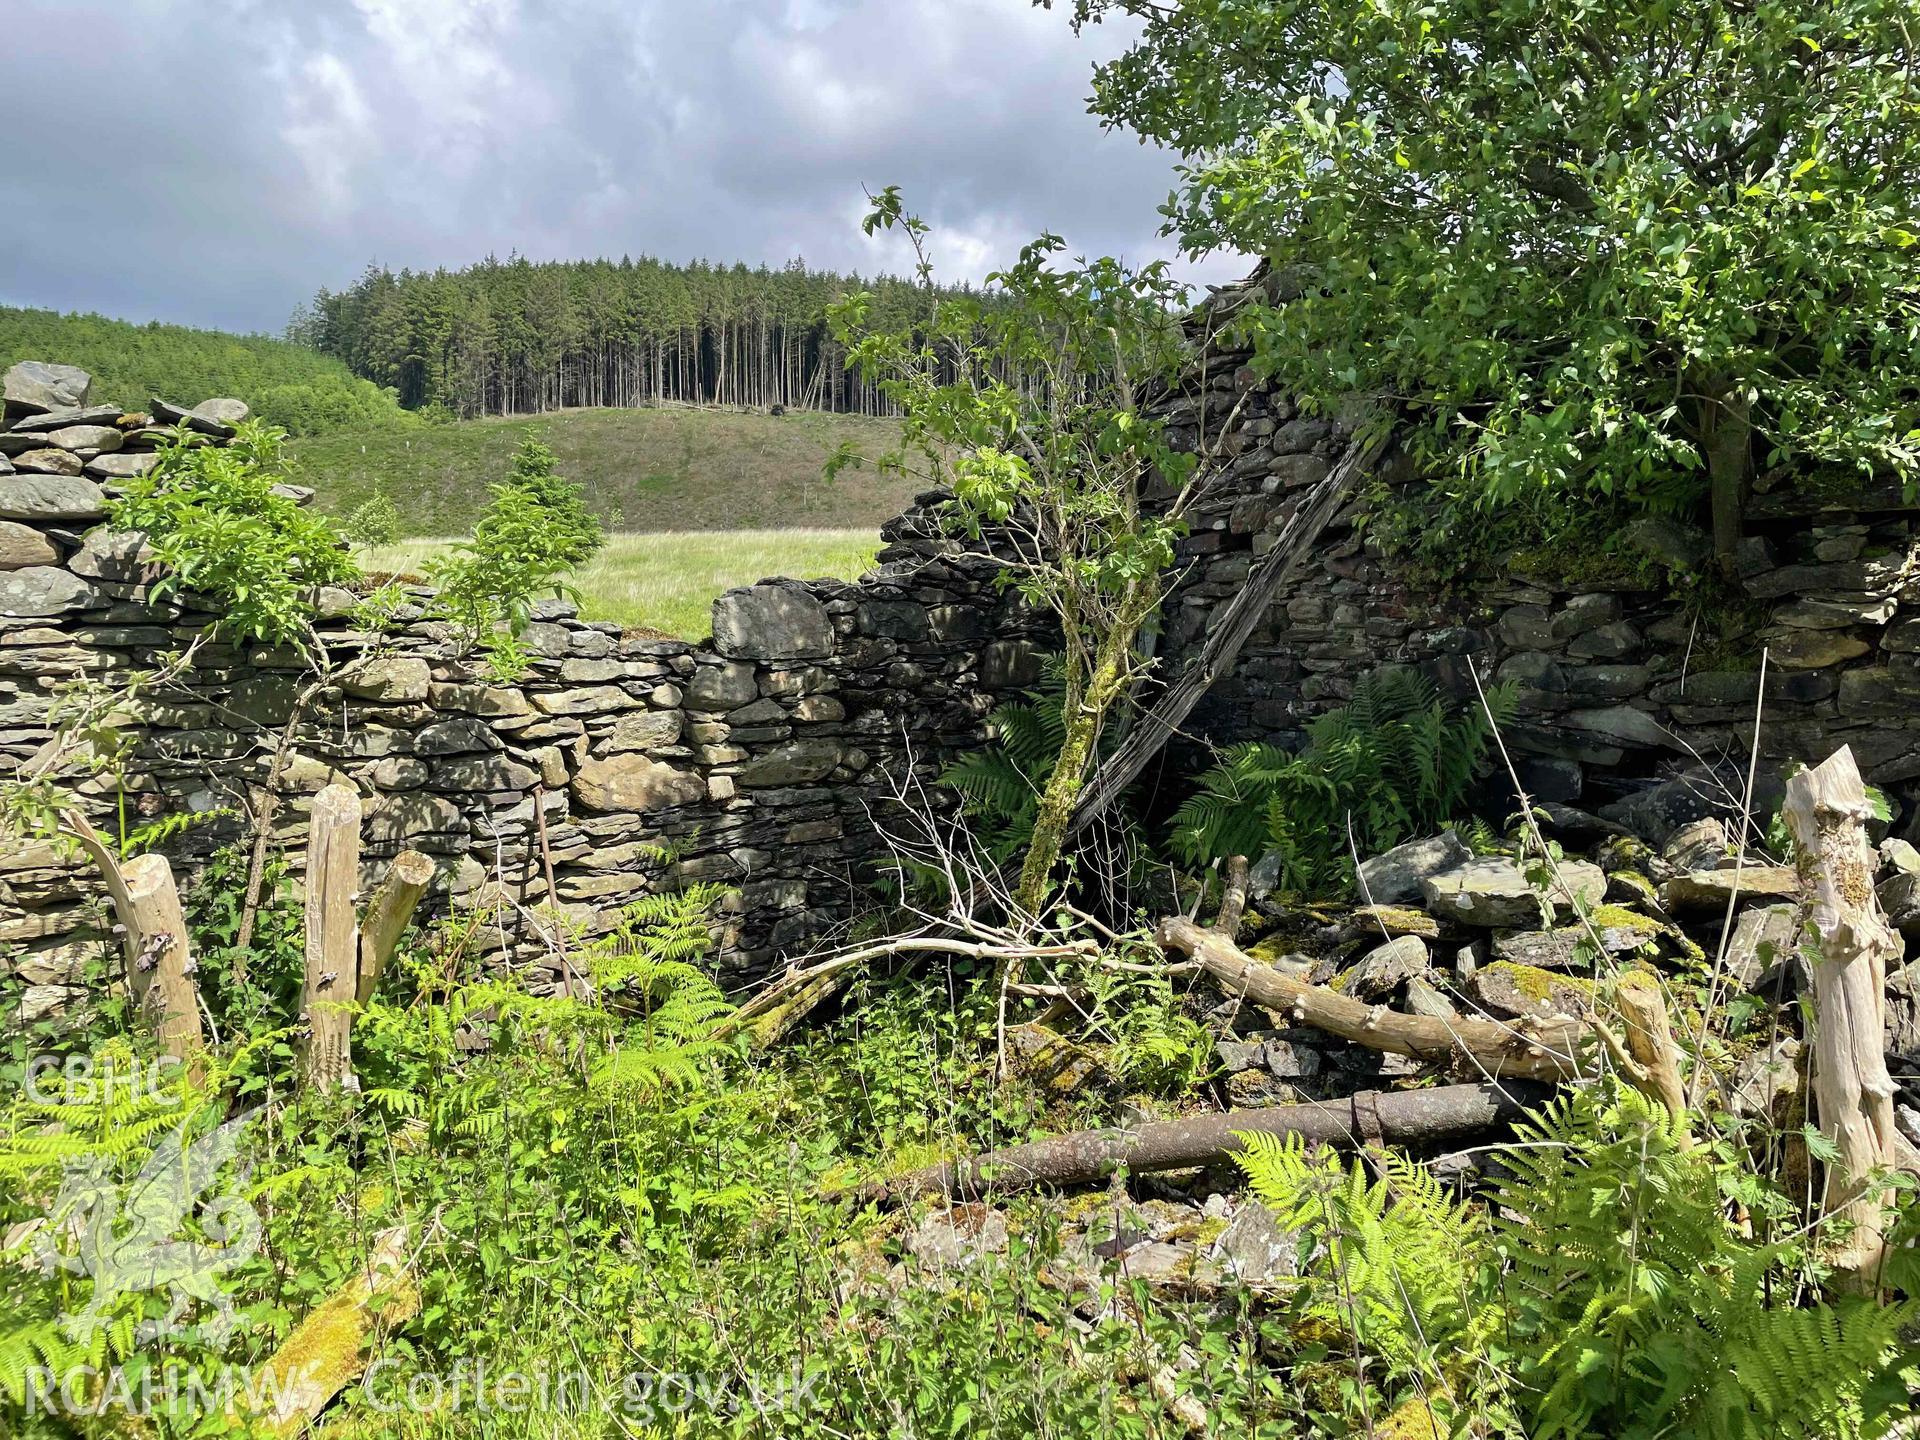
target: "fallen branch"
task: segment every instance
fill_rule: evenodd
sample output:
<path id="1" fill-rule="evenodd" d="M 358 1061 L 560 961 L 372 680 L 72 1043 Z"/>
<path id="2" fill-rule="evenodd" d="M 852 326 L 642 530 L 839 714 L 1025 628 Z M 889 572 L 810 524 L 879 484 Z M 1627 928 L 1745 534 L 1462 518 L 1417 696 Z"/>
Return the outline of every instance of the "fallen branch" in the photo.
<path id="1" fill-rule="evenodd" d="M 1067 1187 L 1095 1183 L 1122 1169 L 1134 1174 L 1210 1164 L 1239 1153 L 1242 1134 L 1298 1135 L 1311 1142 L 1350 1148 L 1382 1142 L 1409 1144 L 1458 1139 L 1510 1124 L 1551 1094 L 1545 1087 L 1519 1083 L 1509 1085 L 1473 1084 L 1391 1093 L 1365 1092 L 1346 1099 L 1221 1113 L 1147 1125 L 1133 1130 L 1100 1130 L 1050 1138 L 908 1172 L 858 1188 L 860 1200 L 890 1206 L 933 1195 L 970 1199 L 1034 1188 Z"/>
<path id="2" fill-rule="evenodd" d="M 1247 905 L 1250 868 L 1245 855 L 1233 855 L 1226 863 L 1222 900 L 1213 927 L 1215 932 L 1230 943 L 1236 942 Z"/>
<path id="3" fill-rule="evenodd" d="M 807 966 L 791 969 L 728 1016 L 718 1032 L 723 1035 L 739 1031 L 775 1012 L 781 1012 L 785 1030 L 807 1012 L 788 1008 L 803 997 L 809 1009 L 833 991 L 818 985 L 821 980 L 875 960 L 905 954 L 932 953 L 995 961 L 1029 958 L 1088 958 L 1098 953 L 1092 941 L 1030 946 L 993 942 L 975 942 L 931 936 L 901 936 L 879 944 L 831 954 Z"/>
<path id="4" fill-rule="evenodd" d="M 1440 1063 L 1458 1064 L 1487 1077 L 1559 1081 L 1594 1073 L 1585 1058 L 1594 1034 L 1583 1021 L 1559 1017 L 1511 1023 L 1462 1017 L 1442 1018 L 1410 1014 L 1368 1004 L 1325 987 L 1300 982 L 1245 954 L 1221 935 L 1181 916 L 1162 920 L 1155 933 L 1160 946 L 1191 956 L 1232 995 L 1289 1015 L 1295 1021 L 1371 1048 Z"/>
<path id="5" fill-rule="evenodd" d="M 419 1310 L 420 1296 L 412 1276 L 408 1250 L 408 1228 L 402 1225 L 379 1234 L 366 1264 L 297 1326 L 263 1367 L 262 1376 L 271 1383 L 255 1387 L 259 1396 L 271 1398 L 271 1408 L 258 1417 L 266 1434 L 290 1438 L 306 1430 L 328 1403 L 366 1370 L 370 1359 L 366 1346 L 378 1325 L 389 1329 L 412 1317 Z"/>

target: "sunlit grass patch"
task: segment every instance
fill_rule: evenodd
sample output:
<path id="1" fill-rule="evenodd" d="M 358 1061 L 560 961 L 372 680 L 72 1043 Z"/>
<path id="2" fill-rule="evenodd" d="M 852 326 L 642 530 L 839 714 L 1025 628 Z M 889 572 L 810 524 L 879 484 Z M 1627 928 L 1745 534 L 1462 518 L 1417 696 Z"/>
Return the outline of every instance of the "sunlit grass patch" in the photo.
<path id="1" fill-rule="evenodd" d="M 610 535 L 605 546 L 570 579 L 580 592 L 583 617 L 654 629 L 695 640 L 709 634 L 711 601 L 727 589 L 772 577 L 854 579 L 872 566 L 879 539 L 872 531 L 849 529 L 794 529 L 790 530 L 695 531 Z M 365 560 L 367 570 L 421 573 L 428 558 L 446 551 L 454 541 L 436 538 L 405 541 L 375 549 Z"/>

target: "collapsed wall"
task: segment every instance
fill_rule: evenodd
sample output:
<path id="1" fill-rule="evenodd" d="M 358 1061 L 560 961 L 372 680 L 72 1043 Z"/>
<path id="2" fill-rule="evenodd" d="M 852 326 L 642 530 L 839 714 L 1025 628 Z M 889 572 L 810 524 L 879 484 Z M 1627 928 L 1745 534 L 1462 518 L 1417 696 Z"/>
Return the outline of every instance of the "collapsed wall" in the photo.
<path id="1" fill-rule="evenodd" d="M 101 829 L 119 826 L 122 794 L 131 824 L 178 813 L 201 818 L 166 848 L 190 865 L 246 835 L 283 732 L 290 738 L 273 833 L 300 869 L 307 799 L 332 778 L 349 779 L 364 795 L 367 884 L 388 857 L 409 846 L 435 857 L 444 904 L 494 917 L 471 942 L 524 963 L 537 987 L 560 962 L 538 938 L 550 902 L 584 935 L 607 929 L 630 900 L 701 880 L 729 884 L 719 964 L 730 980 L 745 983 L 859 907 L 883 844 L 874 826 L 899 790 L 979 739 L 995 693 L 1038 677 L 1037 618 L 993 582 L 1001 567 L 988 546 L 945 536 L 923 506 L 888 524 L 878 567 L 860 582 L 774 580 L 730 592 L 715 602 L 712 640 L 697 645 L 579 619 L 570 604 L 544 602 L 524 638 L 532 670 L 515 685 L 489 684 L 477 659 L 461 658 L 417 587 L 385 631 L 363 626 L 359 596 L 337 588 L 320 592 L 318 630 L 331 674 L 296 717 L 296 701 L 316 678 L 301 654 L 206 643 L 213 603 L 191 593 L 157 600 L 140 537 L 100 530 L 111 485 L 150 466 L 162 428 L 114 406 L 90 405 L 86 376 L 56 367 L 17 367 L 7 378 L 8 428 L 0 437 L 0 609 L 0 763 L 10 769 L 53 738 L 63 687 L 78 679 L 114 687 L 202 638 L 182 682 L 145 694 L 126 728 L 132 744 L 121 773 L 88 779 L 79 790 Z M 96 880 L 51 845 L 0 836 L 0 951 L 16 1018 L 30 1021 L 73 1006 L 107 921 Z M 222 444 L 246 409 L 224 400 L 188 410 L 155 402 L 154 412 Z"/>
<path id="2" fill-rule="evenodd" d="M 1706 811 L 1742 786 L 1759 714 L 1759 790 L 1776 798 L 1785 761 L 1817 762 L 1843 743 L 1852 747 L 1863 774 L 1914 813 L 1920 782 L 1920 499 L 1884 485 L 1796 485 L 1792 476 L 1768 474 L 1751 500 L 1732 583 L 1718 579 L 1706 534 L 1674 521 L 1643 519 L 1624 533 L 1618 557 L 1601 556 L 1602 535 L 1578 558 L 1531 552 L 1459 556 L 1464 585 L 1442 592 L 1382 555 L 1369 511 L 1420 478 L 1389 449 L 1250 638 L 1232 673 L 1213 687 L 1185 729 L 1211 744 L 1247 739 L 1297 741 L 1307 720 L 1347 699 L 1356 678 L 1382 665 L 1413 665 L 1463 702 L 1475 699 L 1474 676 L 1514 686 L 1518 710 L 1503 734 L 1533 798 L 1582 806 L 1656 835 Z M 1189 374 L 1168 410 L 1190 446 L 1219 436 L 1226 472 L 1201 503 L 1179 557 L 1186 570 L 1165 615 L 1165 673 L 1178 673 L 1304 495 L 1351 443 L 1339 419 L 1304 415 L 1256 382 L 1246 351 L 1223 350 Z M 1278 299 L 1270 276 L 1216 295 L 1207 328 L 1250 298 Z M 1759 705 L 1761 651 L 1768 657 L 1764 705 Z"/>
<path id="3" fill-rule="evenodd" d="M 995 699 L 1036 680 L 1047 628 L 999 578 L 993 543 L 945 534 L 933 494 L 887 526 L 878 568 L 857 583 L 775 580 L 731 592 L 715 602 L 712 640 L 694 645 L 579 619 L 566 604 L 544 604 L 526 638 L 533 670 L 522 684 L 489 684 L 413 590 L 388 631 L 363 627 L 355 594 L 324 591 L 318 625 L 333 677 L 290 726 L 310 674 L 301 656 L 202 643 L 181 686 L 145 697 L 121 778 L 97 777 L 81 789 L 98 820 L 117 825 L 121 792 L 135 821 L 188 812 L 204 819 L 167 846 L 190 865 L 245 833 L 282 733 L 291 738 L 275 832 L 299 870 L 305 798 L 339 775 L 363 791 L 371 864 L 409 845 L 437 858 L 442 904 L 497 917 L 477 938 L 547 980 L 558 963 L 537 939 L 540 906 L 555 902 L 587 933 L 606 928 L 629 900 L 700 879 L 732 885 L 719 966 L 744 985 L 867 906 L 889 798 L 980 741 Z M 1760 731 L 1761 776 L 1850 743 L 1867 777 L 1912 810 L 1920 783 L 1920 503 L 1887 491 L 1773 488 L 1753 498 L 1734 600 L 1707 614 L 1658 569 L 1684 580 L 1709 565 L 1704 537 L 1677 524 L 1647 524 L 1633 538 L 1659 565 L 1631 579 L 1585 580 L 1526 556 L 1486 556 L 1463 591 L 1441 593 L 1417 583 L 1369 538 L 1368 506 L 1394 485 L 1419 483 L 1388 451 L 1183 729 L 1187 763 L 1208 745 L 1250 738 L 1295 742 L 1308 719 L 1347 698 L 1357 677 L 1383 665 L 1416 665 L 1458 698 L 1473 696 L 1472 670 L 1516 687 L 1519 710 L 1505 734 L 1534 797 L 1602 810 L 1657 835 L 1716 800 L 1701 759 L 1738 779 L 1752 736 L 1761 647 L 1771 662 Z M 92 400 L 81 371 L 22 365 L 6 376 L 7 428 L 0 431 L 0 764 L 21 761 L 52 737 L 62 688 L 81 678 L 112 686 L 186 646 L 216 618 L 201 596 L 156 600 L 138 538 L 97 531 L 111 486 L 146 467 L 165 426 L 183 422 L 218 443 L 245 411 L 234 401 L 130 415 Z M 1160 634 L 1161 674 L 1178 674 L 1310 488 L 1353 443 L 1339 419 L 1308 415 L 1257 382 L 1244 353 L 1214 352 L 1162 404 L 1184 443 L 1226 455 L 1196 509 Z M 0 848 L 0 1006 L 30 1020 L 71 1006 L 105 921 L 91 877 L 49 847 L 13 838 Z M 1205 325 L 1270 287 L 1259 278 L 1216 297 Z"/>

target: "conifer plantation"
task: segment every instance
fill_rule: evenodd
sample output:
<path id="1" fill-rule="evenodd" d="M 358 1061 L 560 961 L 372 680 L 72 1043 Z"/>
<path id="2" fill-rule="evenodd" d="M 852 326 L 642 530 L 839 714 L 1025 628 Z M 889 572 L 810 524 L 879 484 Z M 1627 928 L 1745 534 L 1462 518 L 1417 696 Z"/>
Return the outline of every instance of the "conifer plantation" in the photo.
<path id="1" fill-rule="evenodd" d="M 572 406 L 623 407 L 669 404 L 772 406 L 865 414 L 894 413 L 880 389 L 847 367 L 846 351 L 828 331 L 827 307 L 850 292 L 870 291 L 876 317 L 902 326 L 926 310 L 925 288 L 898 278 L 863 279 L 810 268 L 798 258 L 778 270 L 698 261 L 681 266 L 644 257 L 538 264 L 519 256 L 454 270 L 417 271 L 371 266 L 351 288 L 322 292 L 289 325 L 290 336 L 346 363 L 355 375 L 392 388 L 406 408 L 440 404 L 462 416 L 531 413 Z"/>

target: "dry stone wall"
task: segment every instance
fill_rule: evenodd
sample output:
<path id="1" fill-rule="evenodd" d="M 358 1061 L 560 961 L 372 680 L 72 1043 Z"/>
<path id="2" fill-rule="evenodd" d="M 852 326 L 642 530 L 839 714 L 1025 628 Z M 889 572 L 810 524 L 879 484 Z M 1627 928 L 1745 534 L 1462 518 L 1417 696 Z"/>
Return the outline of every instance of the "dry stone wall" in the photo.
<path id="1" fill-rule="evenodd" d="M 853 912 L 883 845 L 874 825 L 903 784 L 979 738 L 994 695 L 1038 676 L 1037 620 L 994 582 L 1001 569 L 989 546 L 947 537 L 924 505 L 888 524 L 878 567 L 859 583 L 776 580 L 729 592 L 715 603 L 712 642 L 695 645 L 580 619 L 569 604 L 544 603 L 524 638 L 533 663 L 525 682 L 499 686 L 458 655 L 417 589 L 383 633 L 357 624 L 360 597 L 341 589 L 321 592 L 319 628 L 331 671 L 294 723 L 275 830 L 299 869 L 308 797 L 342 775 L 363 792 L 368 877 L 405 845 L 436 857 L 441 904 L 496 915 L 475 942 L 526 966 L 536 987 L 561 963 L 537 938 L 550 892 L 577 931 L 594 934 L 635 897 L 701 880 L 727 883 L 721 968 L 743 984 Z M 139 537 L 99 529 L 111 484 L 151 463 L 155 417 L 92 403 L 85 375 L 57 367 L 18 367 L 9 373 L 0 488 L 0 764 L 10 768 L 52 737 L 62 688 L 78 678 L 117 685 L 185 647 L 216 618 L 197 596 L 156 599 Z M 203 640 L 184 681 L 143 696 L 124 773 L 83 786 L 97 822 L 115 825 L 122 793 L 134 822 L 182 812 L 211 817 L 168 845 L 188 865 L 246 833 L 277 745 L 314 673 L 297 653 L 235 649 Z M 46 845 L 0 836 L 0 950 L 18 1018 L 33 1019 L 71 1007 L 104 922 L 96 884 Z M 223 442 L 245 407 L 222 401 L 152 410 Z"/>

